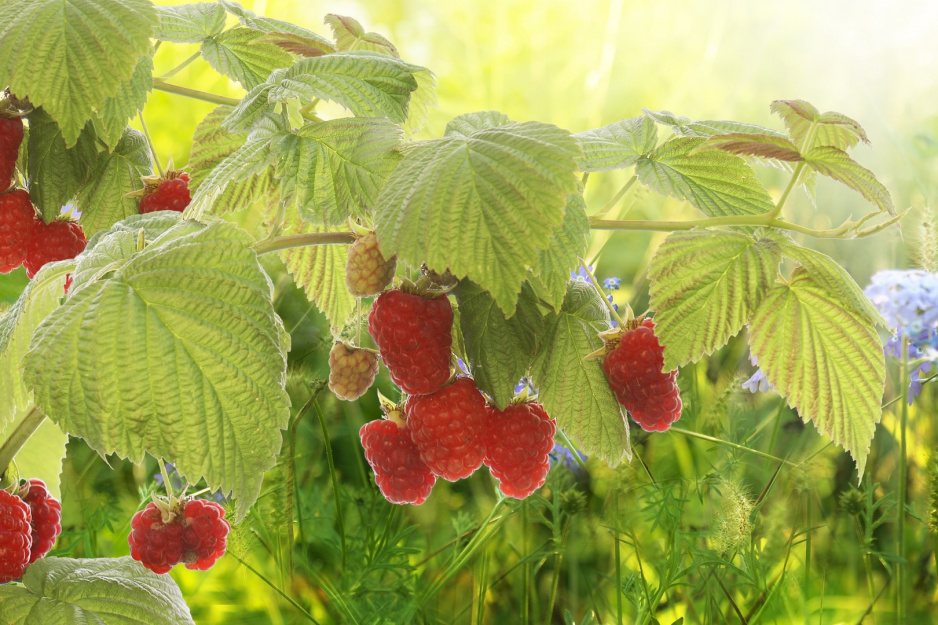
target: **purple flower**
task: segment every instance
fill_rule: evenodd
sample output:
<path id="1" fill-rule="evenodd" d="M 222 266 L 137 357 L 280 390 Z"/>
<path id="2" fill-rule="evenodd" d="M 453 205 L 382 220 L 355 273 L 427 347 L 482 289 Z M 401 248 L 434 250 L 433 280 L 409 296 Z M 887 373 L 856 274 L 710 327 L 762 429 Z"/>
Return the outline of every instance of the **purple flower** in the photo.
<path id="1" fill-rule="evenodd" d="M 604 289 L 611 290 L 618 290 L 621 285 L 621 279 L 617 277 L 609 277 L 604 280 L 602 285 Z"/>
<path id="2" fill-rule="evenodd" d="M 577 476 L 582 476 L 586 474 L 581 464 L 577 460 L 574 453 L 578 454 L 581 460 L 585 462 L 589 457 L 578 450 L 573 450 L 555 442 L 555 447 L 549 455 L 551 466 L 558 463 L 565 467 Z"/>
<path id="3" fill-rule="evenodd" d="M 581 281 L 589 282 L 590 280 L 589 276 L 594 270 L 594 265 L 587 265 L 585 269 L 582 265 L 577 271 L 571 273 L 571 279 Z"/>
<path id="4" fill-rule="evenodd" d="M 755 373 L 745 382 L 742 384 L 742 388 L 748 390 L 752 393 L 761 392 L 766 392 L 774 388 L 774 385 L 770 384 L 762 369 L 757 369 Z M 757 357 L 750 352 L 749 360 L 753 366 L 757 366 Z"/>

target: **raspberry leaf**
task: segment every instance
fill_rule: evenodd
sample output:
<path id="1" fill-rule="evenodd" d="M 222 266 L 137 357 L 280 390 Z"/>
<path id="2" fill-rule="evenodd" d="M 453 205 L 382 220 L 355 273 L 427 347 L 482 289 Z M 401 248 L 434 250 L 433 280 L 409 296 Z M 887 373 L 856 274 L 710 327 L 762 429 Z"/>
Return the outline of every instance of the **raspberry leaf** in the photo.
<path id="1" fill-rule="evenodd" d="M 68 148 L 60 127 L 44 109 L 36 109 L 28 117 L 30 128 L 28 148 L 29 152 L 28 173 L 31 200 L 39 209 L 45 221 L 50 221 L 59 215 L 63 206 L 72 200 L 82 185 L 88 180 L 97 160 L 97 148 L 94 130 L 89 124 L 72 147 Z"/>
<path id="2" fill-rule="evenodd" d="M 324 49 L 335 52 L 335 46 L 326 38 L 312 31 L 281 20 L 259 16 L 236 3 L 228 0 L 219 0 L 219 4 L 224 7 L 227 12 L 237 17 L 242 26 L 266 33 L 285 33 L 313 40 Z"/>
<path id="3" fill-rule="evenodd" d="M 237 517 L 242 519 L 258 495 L 264 471 L 273 466 L 289 414 L 287 397 L 283 388 L 289 339 L 271 303 L 272 286 L 251 248 L 254 239 L 231 224 L 218 221 L 205 225 L 183 220 L 139 251 L 131 244 L 138 238 L 134 232 L 117 231 L 101 239 L 78 263 L 73 294 L 38 327 L 23 365 L 26 384 L 34 389 L 37 404 L 67 432 L 81 437 L 101 454 L 115 453 L 141 463 L 145 453 L 173 459 L 179 472 L 194 483 L 204 476 L 209 486 L 237 496 Z"/>
<path id="4" fill-rule="evenodd" d="M 805 160 L 808 166 L 816 172 L 831 178 L 843 184 L 859 193 L 882 212 L 888 212 L 891 216 L 896 214 L 889 192 L 883 184 L 879 182 L 871 171 L 863 167 L 842 150 L 835 147 L 825 146 L 812 148 L 805 156 Z"/>
<path id="5" fill-rule="evenodd" d="M 570 275 L 580 264 L 580 258 L 584 256 L 589 245 L 590 229 L 589 219 L 586 213 L 586 204 L 580 192 L 569 195 L 562 226 L 552 234 L 548 248 L 539 252 L 537 261 L 534 267 L 534 276 L 528 281 L 541 287 L 540 293 L 555 312 L 559 312 L 565 297 Z"/>
<path id="6" fill-rule="evenodd" d="M 459 278 L 467 277 L 491 294 L 506 315 L 511 316 L 528 268 L 536 263 L 541 250 L 548 249 L 554 232 L 562 225 L 568 196 L 577 191 L 576 161 L 580 153 L 578 142 L 566 131 L 549 124 L 532 122 L 507 124 L 409 145 L 403 160 L 390 177 L 379 198 L 376 227 L 385 255 L 397 254 L 400 260 L 418 265 L 425 260 L 430 268 L 441 271 L 448 268 Z"/>
<path id="7" fill-rule="evenodd" d="M 532 370 L 534 385 L 538 390 L 539 400 L 548 413 L 585 454 L 602 458 L 613 467 L 632 457 L 629 436 L 629 430 L 619 404 L 609 386 L 600 361 L 583 359 L 603 345 L 596 333 L 609 328 L 608 311 L 593 286 L 579 281 L 571 281 L 560 313 L 547 316 Z"/>
<path id="8" fill-rule="evenodd" d="M 146 623 L 150 625 L 195 625 L 176 582 L 168 575 L 156 575 L 128 556 L 118 558 L 81 559 L 46 557 L 37 561 L 27 569 L 21 584 L 0 586 L 0 599 L 4 621 L 16 625 L 39 623 L 46 625 L 64 625 L 77 622 L 107 625 L 124 625 L 130 623 Z"/>
<path id="9" fill-rule="evenodd" d="M 350 216 L 361 217 L 372 208 L 384 183 L 401 158 L 395 148 L 400 144 L 400 128 L 383 118 L 340 118 L 333 120 L 306 124 L 295 133 L 285 136 L 277 146 L 279 158 L 275 172 L 280 181 L 280 194 L 283 199 L 293 204 L 304 220 L 332 226 L 345 223 Z"/>
<path id="10" fill-rule="evenodd" d="M 668 111 L 653 111 L 643 107 L 643 114 L 657 123 L 669 127 L 677 136 L 688 137 L 709 137 L 716 135 L 734 133 L 757 134 L 766 135 L 778 138 L 788 138 L 785 133 L 757 125 L 732 121 L 718 120 L 693 121 L 686 117 L 676 115 Z"/>
<path id="11" fill-rule="evenodd" d="M 152 74 L 153 70 L 152 51 L 140 57 L 131 79 L 123 83 L 116 94 L 108 99 L 97 112 L 94 120 L 95 128 L 99 138 L 107 145 L 109 151 L 113 151 L 121 139 L 128 121 L 142 111 L 147 100 L 148 94 L 152 89 Z"/>
<path id="12" fill-rule="evenodd" d="M 349 292 L 345 282 L 345 274 L 348 255 L 348 245 L 322 245 L 290 249 L 280 252 L 280 256 L 297 285 L 303 288 L 308 299 L 316 303 L 317 308 L 325 315 L 332 327 L 342 327 L 356 306 L 356 299 Z M 345 228 L 329 228 L 304 222 L 296 213 L 287 213 L 284 226 L 284 234 L 296 234 L 345 230 Z"/>
<path id="13" fill-rule="evenodd" d="M 68 147 L 75 145 L 86 122 L 132 75 L 140 57 L 148 52 L 156 15 L 150 0 L 8 0 L 0 4 L 0 84 L 8 85 L 13 93 L 27 95 L 34 106 L 43 107 L 61 127 L 63 140 Z"/>
<path id="14" fill-rule="evenodd" d="M 708 216 L 716 216 L 765 213 L 773 208 L 772 200 L 749 166 L 740 157 L 720 151 L 693 152 L 705 141 L 701 138 L 676 137 L 660 145 L 649 156 L 640 158 L 636 166 L 636 172 L 641 182 L 656 192 L 689 202 Z"/>
<path id="15" fill-rule="evenodd" d="M 413 73 L 424 69 L 384 55 L 365 52 L 343 52 L 323 56 L 303 59 L 295 63 L 283 75 L 279 85 L 271 90 L 268 97 L 270 102 L 281 102 L 294 98 L 307 102 L 318 98 L 335 102 L 360 117 L 376 117 L 385 116 L 398 123 L 406 121 L 410 94 L 419 87 Z"/>
<path id="16" fill-rule="evenodd" d="M 429 108 L 437 106 L 437 98 L 436 89 L 437 83 L 435 74 L 429 70 L 421 68 L 413 72 L 418 88 L 412 93 L 409 101 L 407 118 L 403 125 L 404 132 L 410 137 L 419 132 L 424 126 L 429 115 Z"/>
<path id="17" fill-rule="evenodd" d="M 325 23 L 329 25 L 332 30 L 339 50 L 345 51 L 352 50 L 360 50 L 376 52 L 397 58 L 401 58 L 394 44 L 380 34 L 366 31 L 358 21 L 353 18 L 336 14 L 328 14 L 325 18 Z"/>
<path id="18" fill-rule="evenodd" d="M 515 385 L 527 372 L 537 348 L 537 333 L 543 324 L 536 297 L 529 287 L 523 290 L 514 315 L 507 320 L 490 294 L 468 280 L 462 280 L 456 290 L 455 294 L 459 309 L 459 323 L 471 372 L 479 389 L 491 396 L 499 409 L 503 410 L 513 398 Z"/>
<path id="19" fill-rule="evenodd" d="M 803 100 L 778 100 L 771 103 L 770 110 L 782 119 L 789 131 L 791 139 L 804 153 L 815 147 L 830 146 L 843 150 L 856 146 L 859 142 L 870 143 L 864 129 L 854 120 L 837 112 L 827 112 L 822 114 L 811 104 Z M 810 137 L 810 145 L 805 145 Z"/>
<path id="20" fill-rule="evenodd" d="M 246 132 L 230 132 L 222 126 L 223 122 L 231 113 L 233 109 L 229 106 L 219 106 L 211 111 L 196 128 L 192 140 L 193 145 L 187 168 L 190 178 L 189 187 L 195 196 L 202 197 L 197 193 L 202 184 L 219 164 L 246 144 L 248 136 Z M 218 179 L 226 185 L 199 214 L 221 215 L 231 211 L 253 206 L 269 200 L 275 185 L 273 174 L 273 168 L 267 165 L 263 144 L 259 144 L 260 152 L 255 155 L 260 157 L 256 168 L 248 167 L 246 173 L 238 173 L 238 181 Z"/>
<path id="21" fill-rule="evenodd" d="M 240 83 L 244 88 L 249 90 L 265 82 L 274 69 L 289 67 L 293 61 L 293 56 L 274 44 L 256 41 L 265 34 L 253 29 L 236 27 L 204 40 L 201 46 L 202 57 L 217 71 Z"/>
<path id="22" fill-rule="evenodd" d="M 90 236 L 99 231 L 108 229 L 116 222 L 138 213 L 138 199 L 124 195 L 142 188 L 141 176 L 148 175 L 152 170 L 151 152 L 144 136 L 138 131 L 128 128 L 124 133 L 122 139 L 111 154 L 101 153 L 88 181 L 80 190 L 75 201 L 76 206 L 81 213 L 79 220 L 86 236 Z"/>
<path id="23" fill-rule="evenodd" d="M 700 152 L 715 149 L 742 156 L 754 156 L 766 159 L 789 162 L 799 162 L 804 160 L 797 148 L 789 139 L 770 135 L 760 134 L 731 133 L 727 134 L 714 135 L 702 143 L 695 151 Z"/>
<path id="24" fill-rule="evenodd" d="M 598 172 L 630 167 L 636 164 L 640 157 L 649 155 L 657 144 L 657 129 L 653 120 L 645 115 L 627 119 L 593 130 L 582 132 L 574 135 L 580 142 L 584 155 L 577 168 L 585 172 Z"/>
<path id="25" fill-rule="evenodd" d="M 219 135 L 219 146 L 215 154 L 211 144 L 196 150 L 196 162 L 199 168 L 195 170 L 201 179 L 189 205 L 186 209 L 186 215 L 199 220 L 205 215 L 216 213 L 221 214 L 240 207 L 232 201 L 243 199 L 245 190 L 258 191 L 252 187 L 256 179 L 270 176 L 271 167 L 275 160 L 275 153 L 271 144 L 271 137 L 263 135 L 247 139 L 241 146 L 236 148 L 225 156 L 224 152 L 234 147 L 233 138 L 229 144 L 225 135 Z M 209 173 L 204 173 L 217 158 L 222 158 Z M 234 190 L 229 195 L 227 190 L 233 186 Z M 222 203 L 226 199 L 231 203 Z"/>
<path id="26" fill-rule="evenodd" d="M 680 232 L 671 234 L 661 245 L 652 259 L 649 274 L 651 279 L 650 306 L 655 312 L 656 333 L 664 347 L 664 371 L 669 371 L 712 353 L 721 347 L 744 326 L 774 282 L 781 256 L 778 244 L 770 239 L 757 239 L 742 233 L 721 230 Z"/>
<path id="27" fill-rule="evenodd" d="M 830 290 L 827 277 L 817 275 L 806 265 L 793 270 L 789 282 L 776 285 L 767 295 L 750 322 L 750 341 L 752 352 L 769 381 L 806 422 L 813 421 L 818 430 L 846 449 L 856 462 L 858 472 L 862 477 L 876 423 L 880 421 L 885 379 L 885 359 L 881 341 L 872 322 L 855 310 L 855 304 L 836 290 Z"/>
<path id="28" fill-rule="evenodd" d="M 204 39 L 217 36 L 224 30 L 227 14 L 223 7 L 214 3 L 198 3 L 172 6 L 157 7 L 159 21 L 154 38 L 164 41 L 179 43 L 201 43 Z"/>

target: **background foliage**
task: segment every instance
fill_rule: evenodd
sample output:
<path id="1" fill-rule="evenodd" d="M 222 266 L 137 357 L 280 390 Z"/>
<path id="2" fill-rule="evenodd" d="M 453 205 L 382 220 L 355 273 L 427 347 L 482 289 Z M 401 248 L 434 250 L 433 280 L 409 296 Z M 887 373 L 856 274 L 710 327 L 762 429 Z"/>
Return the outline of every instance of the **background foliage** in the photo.
<path id="1" fill-rule="evenodd" d="M 265 257 L 265 267 L 274 278 L 276 307 L 291 335 L 292 463 L 267 475 L 259 501 L 233 539 L 231 553 L 208 573 L 173 571 L 197 623 L 309 623 L 294 601 L 320 622 L 495 622 L 549 622 L 567 615 L 576 622 L 651 622 L 647 606 L 657 606 L 660 623 L 684 622 L 858 622 L 889 581 L 895 553 L 897 401 L 883 414 L 859 491 L 851 458 L 799 420 L 774 393 L 752 395 L 739 386 L 751 372 L 744 335 L 680 374 L 686 409 L 679 426 L 731 444 L 721 444 L 680 434 L 634 436 L 635 460 L 614 472 L 597 460 L 554 468 L 541 497 L 497 507 L 492 481 L 484 474 L 456 485 L 440 485 L 421 507 L 391 507 L 375 491 L 356 436 L 361 423 L 378 415 L 376 398 L 347 405 L 322 392 L 319 403 L 299 412 L 327 374 L 328 325 L 275 258 Z M 448 120 L 470 111 L 497 109 L 518 122 L 541 119 L 578 132 L 650 110 L 666 109 L 698 119 L 739 119 L 780 129 L 766 103 L 776 98 L 802 98 L 862 121 L 874 147 L 854 154 L 888 186 L 898 209 L 915 208 L 902 227 L 859 242 L 807 241 L 843 264 L 862 286 L 876 269 L 908 266 L 914 257 L 916 224 L 935 201 L 938 157 L 938 47 L 927 26 L 938 18 L 938 10 L 924 2 L 889 6 L 873 2 L 793 2 L 782 5 L 697 2 L 413 2 L 338 3 L 281 0 L 243 3 L 246 8 L 327 34 L 319 18 L 329 12 L 354 16 L 367 27 L 389 36 L 406 58 L 437 73 L 439 102 L 418 138 L 440 137 Z M 80 441 L 71 440 L 63 479 L 65 531 L 53 556 L 96 557 L 126 555 L 129 520 L 140 499 L 139 490 L 153 488 L 154 466 L 112 462 L 113 471 Z M 597 275 L 624 279 L 615 299 L 640 311 L 648 307 L 647 263 L 664 234 L 596 232 L 590 256 L 605 246 Z M 159 155 L 186 164 L 194 128 L 215 106 L 153 91 L 144 114 Z M 910 411 L 910 504 L 925 522 L 929 488 L 924 469 L 938 438 L 935 421 L 938 394 L 929 385 Z M 907 539 L 912 585 L 911 622 L 926 623 L 938 607 L 934 548 L 923 524 L 911 520 Z M 817 187 L 821 214 L 799 193 L 785 207 L 795 220 L 823 229 L 865 211 L 854 192 L 823 180 Z M 689 206 L 635 187 L 619 218 L 696 218 Z M 236 98 L 244 93 L 199 59 L 171 81 Z M 586 201 L 593 208 L 603 205 L 629 175 L 620 171 L 590 180 Z M 197 44 L 161 48 L 154 58 L 157 76 L 188 58 Z M 0 301 L 12 304 L 26 279 L 21 273 L 0 277 Z M 890 622 L 891 602 L 880 596 L 867 622 Z M 781 172 L 759 170 L 776 198 L 787 179 Z M 898 373 L 890 360 L 886 401 L 898 395 Z M 329 432 L 338 482 L 331 481 L 324 433 Z M 294 497 L 285 484 L 296 479 Z M 287 532 L 295 515 L 297 533 Z"/>

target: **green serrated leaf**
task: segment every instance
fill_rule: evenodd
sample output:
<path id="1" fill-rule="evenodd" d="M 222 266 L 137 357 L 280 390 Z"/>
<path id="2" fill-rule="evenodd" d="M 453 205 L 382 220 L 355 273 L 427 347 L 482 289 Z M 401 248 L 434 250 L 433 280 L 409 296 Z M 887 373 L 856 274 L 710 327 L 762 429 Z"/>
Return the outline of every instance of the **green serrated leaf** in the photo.
<path id="1" fill-rule="evenodd" d="M 23 360 L 24 380 L 34 391 L 37 405 L 69 434 L 82 437 L 96 451 L 142 461 L 145 453 L 173 460 L 177 469 L 193 483 L 204 477 L 209 487 L 236 496 L 238 519 L 243 518 L 259 493 L 263 472 L 273 466 L 289 416 L 288 398 L 284 390 L 288 337 L 272 306 L 272 286 L 252 248 L 254 238 L 230 223 L 218 221 L 205 225 L 183 220 L 140 251 L 128 256 L 125 239 L 136 240 L 136 234 L 120 231 L 101 239 L 78 263 L 74 293 L 37 328 L 29 352 Z M 100 265 L 102 253 L 110 263 L 110 272 L 87 279 L 84 264 Z"/>
<path id="2" fill-rule="evenodd" d="M 341 328 L 356 307 L 356 299 L 349 292 L 345 282 L 345 274 L 348 255 L 348 245 L 319 245 L 286 250 L 278 253 L 297 284 L 303 288 L 307 296 L 326 317 L 332 327 Z M 300 219 L 298 214 L 288 213 L 284 226 L 284 234 L 299 234 L 336 231 L 340 228 L 330 228 L 311 224 Z"/>
<path id="3" fill-rule="evenodd" d="M 233 28 L 203 41 L 201 48 L 203 58 L 217 71 L 240 83 L 244 88 L 249 90 L 265 82 L 275 69 L 289 67 L 293 62 L 293 56 L 274 44 L 258 41 L 265 33 L 248 28 Z"/>
<path id="4" fill-rule="evenodd" d="M 542 316 L 533 293 L 527 288 L 519 299 L 515 314 L 507 320 L 490 294 L 468 280 L 462 280 L 454 291 L 460 312 L 459 321 L 471 373 L 479 388 L 493 398 L 496 407 L 502 411 L 514 397 L 514 389 L 520 379 L 527 373 L 537 348 L 537 334 L 542 324 Z"/>
<path id="5" fill-rule="evenodd" d="M 548 413 L 585 454 L 602 458 L 613 468 L 632 456 L 629 438 L 629 429 L 620 406 L 610 388 L 599 360 L 584 360 L 585 356 L 600 348 L 602 344 L 596 333 L 609 329 L 608 310 L 591 284 L 571 280 L 561 312 L 547 317 L 538 352 L 532 367 L 532 375 L 539 399 Z"/>
<path id="6" fill-rule="evenodd" d="M 876 178 L 873 172 L 863 167 L 842 150 L 831 146 L 822 146 L 811 149 L 805 156 L 805 162 L 816 172 L 829 177 L 843 184 L 859 193 L 882 212 L 888 212 L 891 216 L 896 214 L 889 192 Z"/>
<path id="7" fill-rule="evenodd" d="M 202 178 L 185 213 L 188 218 L 199 219 L 216 210 L 216 204 L 224 195 L 230 186 L 237 183 L 250 183 L 253 179 L 268 175 L 275 158 L 270 136 L 261 135 L 255 138 L 248 138 L 242 145 L 226 156 L 207 174 Z M 224 205 L 220 207 L 221 214 L 226 212 L 229 206 Z M 241 196 L 240 191 L 232 191 L 236 197 Z"/>
<path id="8" fill-rule="evenodd" d="M 187 167 L 190 177 L 190 189 L 197 194 L 203 183 L 220 163 L 245 145 L 249 134 L 229 132 L 223 126 L 224 121 L 232 114 L 233 109 L 229 106 L 219 106 L 211 111 L 199 124 L 195 129 L 192 140 L 192 149 Z M 200 214 L 222 215 L 228 212 L 272 201 L 271 195 L 276 187 L 273 175 L 273 168 L 269 165 L 256 171 L 237 181 L 228 181 L 225 187 Z"/>
<path id="9" fill-rule="evenodd" d="M 568 197 L 562 228 L 554 230 L 548 248 L 540 251 L 534 269 L 534 279 L 542 287 L 540 292 L 549 304 L 553 307 L 555 312 L 559 312 L 565 297 L 571 274 L 579 265 L 588 248 L 590 232 L 590 224 L 585 201 L 579 192 Z"/>
<path id="10" fill-rule="evenodd" d="M 88 181 L 78 192 L 75 202 L 76 208 L 81 212 L 80 223 L 87 237 L 99 231 L 109 229 L 113 224 L 139 212 L 139 200 L 135 197 L 125 197 L 126 194 L 142 188 L 141 176 L 149 175 L 152 170 L 151 152 L 145 137 L 138 131 L 128 128 L 124 133 L 123 137 L 111 154 L 102 154 Z"/>
<path id="11" fill-rule="evenodd" d="M 20 362 L 28 350 L 34 329 L 60 304 L 67 274 L 75 269 L 74 260 L 47 264 L 27 285 L 14 305 L 0 317 L 0 440 L 8 436 L 8 428 L 18 413 L 22 416 L 33 407 L 32 394 L 23 384 Z"/>
<path id="12" fill-rule="evenodd" d="M 11 625 L 72 625 L 76 623 L 93 623 L 99 625 L 185 625 L 194 623 L 181 592 L 172 577 L 151 572 L 129 556 L 120 558 L 74 559 L 50 557 L 42 558 L 27 569 L 21 584 L 0 586 L 0 620 Z"/>
<path id="13" fill-rule="evenodd" d="M 714 149 L 742 156 L 755 156 L 761 158 L 789 162 L 799 162 L 804 160 L 797 148 L 788 138 L 782 138 L 770 135 L 758 134 L 731 133 L 712 136 L 697 147 L 695 153 Z"/>
<path id="14" fill-rule="evenodd" d="M 660 145 L 649 156 L 640 158 L 636 166 L 636 172 L 641 182 L 656 192 L 687 201 L 710 217 L 732 215 L 759 214 L 770 211 L 773 207 L 771 198 L 750 167 L 741 158 L 724 152 L 712 151 L 693 153 L 705 140 L 701 138 L 676 137 Z"/>
<path id="15" fill-rule="evenodd" d="M 776 235 L 783 255 L 797 262 L 807 270 L 815 283 L 820 285 L 828 292 L 833 294 L 855 314 L 860 316 L 870 323 L 886 328 L 888 325 L 878 310 L 849 273 L 829 256 L 815 250 L 798 245 L 785 235 Z"/>
<path id="16" fill-rule="evenodd" d="M 722 230 L 674 232 L 659 247 L 650 264 L 650 307 L 657 312 L 655 316 L 656 332 L 664 347 L 664 370 L 669 371 L 717 350 L 742 329 L 774 282 L 781 256 L 778 244 L 770 239 L 757 239 L 741 233 Z"/>
<path id="17" fill-rule="evenodd" d="M 153 37 L 159 40 L 178 43 L 201 43 L 204 39 L 220 35 L 224 29 L 227 15 L 223 7 L 215 3 L 198 3 L 192 4 L 156 7 L 160 22 Z"/>
<path id="18" fill-rule="evenodd" d="M 407 119 L 409 96 L 418 87 L 414 73 L 422 69 L 390 57 L 372 53 L 356 52 L 344 52 L 319 57 L 303 59 L 297 62 L 284 73 L 279 85 L 270 91 L 268 96 L 269 102 L 282 102 L 296 97 L 302 101 L 311 101 L 318 98 L 335 102 L 351 111 L 354 115 L 364 117 L 376 117 L 385 116 L 400 124 Z"/>
<path id="19" fill-rule="evenodd" d="M 148 53 L 140 58 L 132 77 L 123 83 L 116 94 L 107 100 L 97 112 L 94 122 L 98 137 L 107 145 L 109 150 L 113 150 L 121 139 L 128 121 L 142 111 L 146 103 L 148 94 L 152 89 L 152 79 L 153 65 L 152 56 Z"/>
<path id="20" fill-rule="evenodd" d="M 292 54 L 308 58 L 321 56 L 325 54 L 329 54 L 335 51 L 334 47 L 330 44 L 324 45 L 320 40 L 285 32 L 270 32 L 265 34 L 257 40 L 259 42 L 270 43 Z"/>
<path id="21" fill-rule="evenodd" d="M 94 131 L 91 125 L 87 126 L 73 146 L 68 149 L 60 127 L 43 109 L 35 109 L 27 118 L 30 125 L 28 175 L 31 200 L 38 208 L 47 222 L 58 216 L 63 206 L 69 202 L 88 179 L 97 161 L 97 149 Z"/>
<path id="22" fill-rule="evenodd" d="M 778 285 L 768 293 L 750 322 L 750 341 L 752 352 L 769 381 L 806 422 L 813 421 L 818 429 L 847 450 L 854 459 L 862 477 L 876 423 L 880 421 L 885 379 L 885 359 L 881 341 L 873 325 L 853 311 L 852 304 L 839 298 L 838 293 L 830 291 L 824 280 L 818 280 L 803 266 L 794 270 L 788 283 Z"/>
<path id="23" fill-rule="evenodd" d="M 528 270 L 537 260 L 540 251 L 549 247 L 554 231 L 562 225 L 567 196 L 577 191 L 576 160 L 580 154 L 578 142 L 565 130 L 538 122 L 510 124 L 411 145 L 401 163 L 389 178 L 377 202 L 376 230 L 386 256 L 397 254 L 400 260 L 418 265 L 425 260 L 430 268 L 441 271 L 448 269 L 460 279 L 467 277 L 492 294 L 503 312 L 510 316 Z"/>
<path id="24" fill-rule="evenodd" d="M 279 81 L 286 70 L 280 69 L 273 72 L 269 78 L 270 82 L 266 82 L 253 88 L 246 94 L 235 108 L 230 110 L 222 125 L 231 132 L 247 132 L 259 121 L 275 112 L 275 105 L 269 102 L 268 97 L 269 93 Z"/>
<path id="25" fill-rule="evenodd" d="M 844 150 L 854 147 L 861 141 L 868 144 L 870 143 L 864 129 L 854 120 L 837 112 L 826 112 L 822 114 L 813 105 L 803 100 L 776 100 L 770 105 L 770 110 L 781 118 L 785 124 L 793 141 L 803 153 L 810 151 L 813 147 L 831 146 Z"/>
<path id="26" fill-rule="evenodd" d="M 428 69 L 418 69 L 413 75 L 417 83 L 417 88 L 411 95 L 408 108 L 407 118 L 403 125 L 403 129 L 408 136 L 412 136 L 419 132 L 425 124 L 429 115 L 429 108 L 437 105 L 436 83 L 436 76 Z"/>
<path id="27" fill-rule="evenodd" d="M 132 75 L 140 57 L 148 53 L 156 15 L 150 0 L 7 0 L 0 4 L 0 84 L 7 85 L 14 94 L 28 96 L 33 106 L 42 107 L 60 125 L 66 146 L 74 146 L 86 122 Z"/>
<path id="28" fill-rule="evenodd" d="M 634 166 L 639 158 L 650 154 L 657 144 L 657 129 L 653 119 L 646 116 L 633 117 L 593 130 L 582 132 L 575 135 L 580 142 L 584 155 L 579 164 L 580 171 L 589 172 L 609 171 Z"/>
<path id="29" fill-rule="evenodd" d="M 376 52 L 397 58 L 401 58 L 395 46 L 387 39 L 378 33 L 367 32 L 358 21 L 350 17 L 334 14 L 327 14 L 324 21 L 332 29 L 339 51 L 350 51 L 359 50 Z"/>
<path id="30" fill-rule="evenodd" d="M 315 40 L 317 44 L 333 52 L 337 49 L 328 39 L 314 32 L 291 23 L 280 20 L 258 16 L 254 13 L 241 7 L 238 3 L 227 0 L 219 0 L 219 4 L 229 12 L 237 17 L 243 26 L 265 33 L 284 33 Z"/>
<path id="31" fill-rule="evenodd" d="M 762 126 L 732 121 L 716 120 L 693 121 L 686 117 L 676 115 L 668 111 L 652 111 L 643 107 L 644 115 L 663 125 L 670 127 L 676 135 L 687 137 L 709 137 L 714 135 L 735 133 L 756 134 L 766 135 L 778 138 L 787 138 L 787 134 Z"/>
<path id="32" fill-rule="evenodd" d="M 97 232 L 89 238 L 84 252 L 88 252 L 97 247 L 98 243 L 105 239 L 111 234 L 118 232 L 127 232 L 137 234 L 142 228 L 146 241 L 153 241 L 167 231 L 177 225 L 182 218 L 181 214 L 175 211 L 159 211 L 152 213 L 133 215 L 111 226 L 110 230 Z"/>
<path id="33" fill-rule="evenodd" d="M 487 129 L 510 125 L 515 123 L 507 116 L 503 113 L 496 111 L 482 111 L 464 114 L 456 117 L 449 121 L 444 130 L 444 137 L 450 136 L 459 137 L 469 137 L 479 131 Z"/>
<path id="34" fill-rule="evenodd" d="M 338 225 L 346 222 L 349 216 L 361 217 L 369 212 L 386 180 L 401 158 L 395 148 L 401 143 L 400 128 L 386 119 L 376 118 L 341 118 L 304 125 L 295 135 L 288 136 L 279 143 L 276 173 L 281 182 L 280 195 L 286 201 L 291 201 L 305 220 L 328 225 Z"/>

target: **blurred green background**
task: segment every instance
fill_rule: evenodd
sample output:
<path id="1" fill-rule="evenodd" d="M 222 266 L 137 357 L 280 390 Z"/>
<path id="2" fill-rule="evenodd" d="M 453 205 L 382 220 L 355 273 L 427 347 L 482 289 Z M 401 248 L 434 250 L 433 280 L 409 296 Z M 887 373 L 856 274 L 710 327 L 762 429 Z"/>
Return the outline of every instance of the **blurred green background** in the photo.
<path id="1" fill-rule="evenodd" d="M 589 460 L 589 475 L 556 466 L 540 496 L 495 508 L 495 489 L 486 471 L 456 485 L 441 482 L 421 507 L 391 507 L 377 495 L 357 439 L 358 427 L 379 414 L 374 391 L 355 405 L 338 402 L 327 392 L 320 394 L 321 416 L 314 407 L 299 416 L 287 447 L 295 448 L 294 460 L 271 473 L 258 506 L 233 537 L 231 554 L 208 573 L 173 572 L 200 624 L 341 622 L 500 623 L 689 623 L 893 623 L 896 403 L 885 412 L 859 492 L 853 463 L 772 394 L 752 396 L 739 385 L 751 373 L 744 336 L 680 374 L 686 409 L 679 426 L 732 444 L 720 444 L 675 433 L 650 436 L 632 428 L 637 458 L 616 471 Z M 426 66 L 437 74 L 439 102 L 419 138 L 438 137 L 447 121 L 460 113 L 495 108 L 520 121 L 539 119 L 579 132 L 651 110 L 665 109 L 696 119 L 730 119 L 782 128 L 768 110 L 772 99 L 799 98 L 858 119 L 873 142 L 853 154 L 888 186 L 898 210 L 913 209 L 899 229 L 858 241 L 804 241 L 842 262 L 862 287 L 877 269 L 910 265 L 920 216 L 935 203 L 938 157 L 938 4 L 932 2 L 877 2 L 613 1 L 333 2 L 274 0 L 241 3 L 247 8 L 329 35 L 321 19 L 327 12 L 349 15 L 395 42 L 405 60 Z M 78 441 L 71 441 L 63 484 L 66 528 L 57 553 L 94 558 L 126 554 L 130 516 L 140 503 L 139 488 L 151 488 L 155 464 L 136 468 L 111 458 L 111 469 Z M 929 486 L 923 468 L 936 443 L 936 394 L 929 386 L 911 412 L 910 499 L 921 522 L 910 520 L 911 623 L 938 623 L 934 545 L 925 527 Z M 293 335 L 290 388 L 297 412 L 327 373 L 326 359 L 331 342 L 328 326 L 276 262 L 270 261 L 279 312 Z M 193 128 L 214 105 L 154 91 L 144 113 L 161 161 L 187 162 Z M 596 274 L 624 279 L 616 301 L 647 308 L 646 265 L 662 234 L 617 233 L 603 250 Z M 849 190 L 821 180 L 815 208 L 799 193 L 785 207 L 790 219 L 821 229 L 867 212 L 863 200 Z M 692 207 L 635 189 L 619 210 L 630 218 L 678 219 L 695 217 Z M 170 79 L 172 83 L 237 98 L 244 93 L 200 59 Z M 591 176 L 586 197 L 593 211 L 604 205 L 632 172 Z M 157 77 L 187 59 L 198 47 L 166 44 L 155 56 Z M 343 521 L 339 525 L 320 416 L 334 451 Z M 12 302 L 26 281 L 22 271 L 0 278 L 0 302 Z M 758 170 L 776 197 L 787 180 L 781 171 Z M 295 471 L 296 493 L 289 495 L 290 471 Z M 391 388 L 384 374 L 378 384 L 389 395 Z M 886 400 L 898 394 L 890 381 Z M 341 529 L 347 536 L 343 563 Z M 459 556 L 468 545 L 473 559 Z"/>

